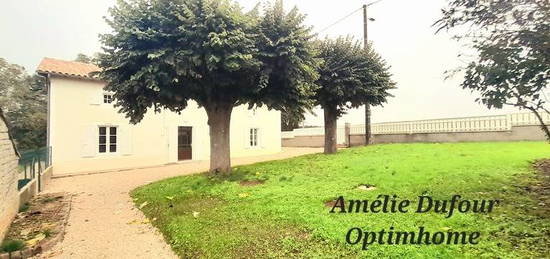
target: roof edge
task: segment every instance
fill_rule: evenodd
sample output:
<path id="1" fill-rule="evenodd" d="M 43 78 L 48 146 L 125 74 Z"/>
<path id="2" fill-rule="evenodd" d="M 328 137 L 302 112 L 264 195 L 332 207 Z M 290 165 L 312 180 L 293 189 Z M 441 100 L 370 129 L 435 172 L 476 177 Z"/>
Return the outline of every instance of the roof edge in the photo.
<path id="1" fill-rule="evenodd" d="M 56 76 L 74 79 L 86 80 L 93 81 L 98 81 L 103 82 L 104 80 L 100 79 L 102 78 L 87 76 L 83 76 L 71 74 L 61 73 L 51 71 L 37 70 L 36 73 L 40 75 L 43 75 Z"/>

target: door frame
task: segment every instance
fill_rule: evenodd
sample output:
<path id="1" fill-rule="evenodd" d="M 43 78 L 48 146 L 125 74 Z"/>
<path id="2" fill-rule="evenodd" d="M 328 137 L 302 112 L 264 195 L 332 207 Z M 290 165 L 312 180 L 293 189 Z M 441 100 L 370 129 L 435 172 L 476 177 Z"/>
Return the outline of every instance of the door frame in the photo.
<path id="1" fill-rule="evenodd" d="M 178 124 L 176 131 L 176 161 L 181 162 L 188 161 L 192 161 L 194 156 L 193 143 L 194 133 L 193 126 L 186 125 L 184 126 L 179 126 Z M 190 155 L 189 153 L 190 158 L 186 159 L 180 159 L 180 146 L 179 137 L 180 129 L 183 128 L 189 130 L 190 138 L 189 140 L 190 142 L 189 146 L 190 150 Z"/>

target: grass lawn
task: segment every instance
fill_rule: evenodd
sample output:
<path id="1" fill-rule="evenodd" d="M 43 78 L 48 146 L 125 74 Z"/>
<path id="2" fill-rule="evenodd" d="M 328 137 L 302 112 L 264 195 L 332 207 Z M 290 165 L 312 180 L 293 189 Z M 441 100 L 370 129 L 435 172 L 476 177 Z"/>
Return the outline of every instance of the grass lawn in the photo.
<path id="1" fill-rule="evenodd" d="M 197 175 L 168 179 L 138 188 L 131 193 L 135 202 L 161 231 L 176 253 L 182 257 L 279 257 L 380 257 L 435 258 L 480 257 L 493 258 L 544 257 L 550 255 L 550 216 L 536 198 L 524 188 L 536 182 L 530 163 L 537 159 L 550 157 L 550 145 L 542 142 L 516 142 L 510 143 L 408 144 L 379 145 L 342 150 L 336 155 L 311 155 L 285 160 L 236 167 L 229 179 L 211 179 L 203 175 Z M 450 200 L 452 195 L 459 194 L 465 199 L 503 200 L 500 205 L 490 214 L 454 213 L 450 219 L 439 213 L 373 213 L 331 214 L 325 202 L 343 196 L 347 199 L 376 199 L 379 194 L 397 195 L 401 199 L 418 200 L 419 195 L 430 195 L 435 199 Z M 344 239 L 349 228 L 359 227 L 369 231 L 387 230 L 393 226 L 396 231 L 416 231 L 423 225 L 427 231 L 481 231 L 479 245 L 372 245 L 364 252 L 359 245 L 347 245 Z M 377 189 L 369 191 L 356 189 L 359 184 L 373 184 Z M 243 181 L 265 181 L 264 184 L 243 186 L 239 183 Z"/>

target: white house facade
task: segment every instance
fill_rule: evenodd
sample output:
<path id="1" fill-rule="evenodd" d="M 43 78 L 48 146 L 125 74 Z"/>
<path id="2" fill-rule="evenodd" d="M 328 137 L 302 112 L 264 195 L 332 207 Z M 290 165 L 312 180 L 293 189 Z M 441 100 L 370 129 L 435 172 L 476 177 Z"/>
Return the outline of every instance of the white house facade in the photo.
<path id="1" fill-rule="evenodd" d="M 112 95 L 103 90 L 105 83 L 89 76 L 89 73 L 98 70 L 95 65 L 45 58 L 38 67 L 38 73 L 46 77 L 48 82 L 48 145 L 51 149 L 51 156 L 54 174 L 101 171 L 151 166 L 195 160 L 208 160 L 210 152 L 209 131 L 206 112 L 193 102 L 180 114 L 165 110 L 159 113 L 149 111 L 138 125 L 132 125 L 113 105 Z M 280 111 L 269 111 L 266 107 L 249 110 L 247 106 L 234 107 L 231 119 L 231 157 L 239 157 L 272 154 L 281 151 Z"/>

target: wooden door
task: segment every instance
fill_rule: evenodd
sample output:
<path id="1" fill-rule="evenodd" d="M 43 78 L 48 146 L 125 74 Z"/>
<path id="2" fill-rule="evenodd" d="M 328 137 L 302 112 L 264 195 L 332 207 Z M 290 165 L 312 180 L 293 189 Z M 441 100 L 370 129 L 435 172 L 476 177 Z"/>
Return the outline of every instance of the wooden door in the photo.
<path id="1" fill-rule="evenodd" d="M 179 161 L 186 160 L 191 160 L 192 158 L 192 127 L 178 127 L 178 159 Z"/>

